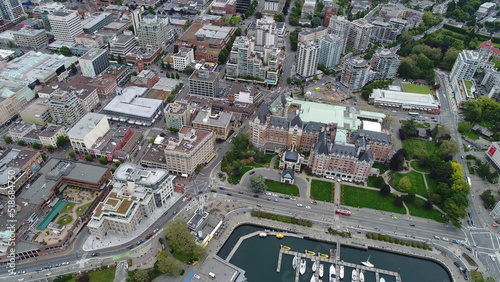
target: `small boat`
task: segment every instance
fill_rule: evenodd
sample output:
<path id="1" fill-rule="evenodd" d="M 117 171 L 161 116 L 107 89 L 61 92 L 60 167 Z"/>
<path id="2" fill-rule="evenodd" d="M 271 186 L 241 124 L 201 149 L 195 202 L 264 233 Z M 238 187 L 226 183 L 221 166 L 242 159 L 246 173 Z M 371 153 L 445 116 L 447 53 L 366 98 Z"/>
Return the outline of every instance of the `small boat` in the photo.
<path id="1" fill-rule="evenodd" d="M 329 280 L 329 282 L 336 282 L 336 272 L 335 267 L 332 263 L 329 270 L 330 277 Z"/>
<path id="2" fill-rule="evenodd" d="M 317 268 L 317 265 L 315 260 L 312 265 L 312 271 L 315 272 Z"/>
<path id="3" fill-rule="evenodd" d="M 363 271 L 360 271 L 359 274 L 359 280 L 360 282 L 364 282 L 365 280 L 364 276 Z"/>
<path id="4" fill-rule="evenodd" d="M 366 260 L 368 261 L 361 262 L 364 266 L 371 267 L 373 268 L 374 266 L 369 260 L 371 256 L 368 256 L 370 257 Z"/>
<path id="5" fill-rule="evenodd" d="M 305 249 L 305 253 L 309 255 L 315 255 L 315 252 L 310 251 L 306 250 Z"/>
<path id="6" fill-rule="evenodd" d="M 382 277 L 380 277 L 379 282 L 385 282 L 385 279 Z"/>
<path id="7" fill-rule="evenodd" d="M 340 279 L 343 279 L 344 277 L 344 267 L 345 266 L 341 265 L 339 271 L 339 275 Z"/>
<path id="8" fill-rule="evenodd" d="M 291 247 L 282 245 L 279 246 L 281 246 L 281 250 L 291 250 Z"/>
<path id="9" fill-rule="evenodd" d="M 267 237 L 267 233 L 263 232 L 262 231 L 259 235 L 259 237 L 263 238 Z"/>
<path id="10" fill-rule="evenodd" d="M 278 234 L 277 233 L 276 238 L 280 239 L 284 238 L 284 235 L 282 234 Z"/>
<path id="11" fill-rule="evenodd" d="M 326 254 L 318 253 L 318 256 L 322 258 L 328 258 L 330 257 Z"/>
<path id="12" fill-rule="evenodd" d="M 305 259 L 301 259 L 301 261 L 299 269 L 300 274 L 303 275 L 305 273 L 306 269 L 306 261 Z"/>
<path id="13" fill-rule="evenodd" d="M 323 264 L 319 264 L 318 272 L 319 276 L 319 278 L 322 278 L 324 273 L 324 268 Z"/>
<path id="14" fill-rule="evenodd" d="M 313 274 L 310 280 L 310 282 L 317 282 L 315 275 Z"/>
<path id="15" fill-rule="evenodd" d="M 356 269 L 353 269 L 352 274 L 351 280 L 352 282 L 356 282 L 358 278 L 358 274 Z"/>
<path id="16" fill-rule="evenodd" d="M 292 262 L 292 266 L 294 270 L 296 269 L 298 261 L 298 257 L 296 256 L 295 255 Z"/>

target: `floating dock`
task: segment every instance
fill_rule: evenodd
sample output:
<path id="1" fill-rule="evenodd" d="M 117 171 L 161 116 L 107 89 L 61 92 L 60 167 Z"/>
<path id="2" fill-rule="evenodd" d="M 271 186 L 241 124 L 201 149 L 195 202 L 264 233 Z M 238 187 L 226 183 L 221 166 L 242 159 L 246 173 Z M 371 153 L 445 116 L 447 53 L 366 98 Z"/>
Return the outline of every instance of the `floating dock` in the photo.
<path id="1" fill-rule="evenodd" d="M 338 265 L 342 265 L 345 267 L 353 268 L 359 271 L 363 270 L 369 272 L 374 272 L 376 276 L 377 282 L 379 279 L 379 275 L 382 274 L 395 277 L 396 282 L 401 282 L 402 280 L 400 274 L 397 272 L 371 267 L 368 267 L 363 265 L 346 262 L 339 260 L 340 256 L 339 249 L 335 250 L 330 250 L 330 254 L 335 254 L 327 258 L 320 257 L 316 255 L 312 255 L 304 253 L 301 253 L 289 250 L 284 250 L 280 249 L 279 252 L 278 261 L 277 272 L 280 272 L 281 268 L 281 264 L 283 255 L 297 256 L 299 261 L 302 258 L 306 258 L 315 261 L 319 264 L 321 262 L 327 263 L 335 265 L 337 273 L 339 273 Z M 300 276 L 299 271 L 299 267 L 297 267 L 296 272 L 295 278 L 295 282 L 297 282 Z M 319 274 L 315 273 L 314 275 L 316 276 Z"/>

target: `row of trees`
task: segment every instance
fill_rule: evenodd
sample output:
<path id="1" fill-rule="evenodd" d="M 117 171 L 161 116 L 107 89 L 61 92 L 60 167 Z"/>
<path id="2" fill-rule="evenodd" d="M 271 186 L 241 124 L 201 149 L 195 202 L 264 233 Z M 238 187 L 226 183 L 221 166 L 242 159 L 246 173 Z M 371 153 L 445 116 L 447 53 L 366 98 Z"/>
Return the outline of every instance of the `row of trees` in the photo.
<path id="1" fill-rule="evenodd" d="M 245 14 L 244 12 L 245 18 L 249 18 L 254 12 L 258 4 L 258 1 L 256 0 L 254 0 L 245 12 Z"/>
<path id="2" fill-rule="evenodd" d="M 291 10 L 290 14 L 288 16 L 288 20 L 290 25 L 294 26 L 298 26 L 299 25 L 299 21 L 301 17 L 302 7 L 302 2 L 299 0 L 295 0 L 294 2 L 294 6 Z"/>
<path id="3" fill-rule="evenodd" d="M 220 54 L 219 53 L 218 63 L 221 64 L 225 63 L 229 57 L 229 55 L 232 49 L 232 47 L 236 38 L 236 36 L 240 36 L 242 33 L 242 32 L 241 28 L 237 28 L 234 35 L 231 38 L 226 46 L 226 48 L 222 50 Z"/>
<path id="4" fill-rule="evenodd" d="M 369 98 L 374 88 L 375 89 L 381 89 L 385 88 L 390 85 L 392 85 L 393 80 L 391 79 L 387 80 L 380 80 L 371 82 L 365 85 L 362 89 L 361 96 L 367 101 L 369 101 Z"/>
<path id="5" fill-rule="evenodd" d="M 284 216 L 277 215 L 264 212 L 251 211 L 251 216 L 256 217 L 269 219 L 282 222 L 310 227 L 312 226 L 312 222 L 306 220 L 300 219 Z"/>

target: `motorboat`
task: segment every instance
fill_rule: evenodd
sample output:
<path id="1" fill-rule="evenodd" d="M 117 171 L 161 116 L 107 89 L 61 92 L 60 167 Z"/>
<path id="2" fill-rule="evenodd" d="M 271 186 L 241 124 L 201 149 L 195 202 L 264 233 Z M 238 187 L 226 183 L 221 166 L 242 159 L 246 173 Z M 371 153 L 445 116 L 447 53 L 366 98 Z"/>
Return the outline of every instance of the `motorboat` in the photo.
<path id="1" fill-rule="evenodd" d="M 385 279 L 382 277 L 380 277 L 379 282 L 385 282 Z"/>
<path id="2" fill-rule="evenodd" d="M 330 279 L 329 277 L 329 282 L 336 282 L 336 270 L 334 265 L 332 263 L 329 270 L 330 277 L 329 275 Z"/>
<path id="3" fill-rule="evenodd" d="M 292 262 L 292 266 L 294 270 L 296 269 L 298 261 L 298 257 L 296 256 L 295 255 Z"/>
<path id="4" fill-rule="evenodd" d="M 315 260 L 312 265 L 312 270 L 314 273 L 317 269 L 317 264 Z"/>
<path id="5" fill-rule="evenodd" d="M 305 259 L 301 259 L 301 261 L 299 269 L 300 274 L 303 275 L 305 273 L 306 269 L 306 261 Z"/>
<path id="6" fill-rule="evenodd" d="M 359 275 L 359 280 L 360 282 L 364 282 L 365 280 L 364 274 L 362 270 L 360 270 Z"/>
<path id="7" fill-rule="evenodd" d="M 356 282 L 358 278 L 358 274 L 356 269 L 353 269 L 352 274 L 351 280 L 352 282 Z"/>
<path id="8" fill-rule="evenodd" d="M 276 238 L 280 239 L 284 238 L 284 235 L 282 234 L 276 234 Z"/>
<path id="9" fill-rule="evenodd" d="M 340 265 L 339 274 L 340 279 L 343 279 L 344 277 L 344 266 L 342 265 Z"/>
<path id="10" fill-rule="evenodd" d="M 316 253 L 311 251 L 305 250 L 305 253 L 308 255 L 313 255 L 313 257 Z"/>
<path id="11" fill-rule="evenodd" d="M 316 278 L 317 277 L 313 274 L 310 280 L 310 282 L 317 282 Z"/>
<path id="12" fill-rule="evenodd" d="M 263 238 L 267 237 L 267 233 L 263 232 L 262 231 L 259 235 L 259 237 Z"/>
<path id="13" fill-rule="evenodd" d="M 282 245 L 281 245 L 280 244 L 281 248 L 280 246 L 281 250 L 288 250 L 286 251 L 291 250 L 291 247 Z"/>
<path id="14" fill-rule="evenodd" d="M 374 266 L 369 260 L 371 256 L 368 256 L 370 257 L 366 260 L 368 261 L 363 261 L 361 262 L 364 266 L 371 267 L 373 268 Z"/>
<path id="15" fill-rule="evenodd" d="M 318 253 L 318 256 L 322 258 L 328 258 L 330 257 L 326 254 Z"/>
<path id="16" fill-rule="evenodd" d="M 319 264 L 318 273 L 319 274 L 319 278 L 322 278 L 324 273 L 324 266 L 323 264 Z"/>

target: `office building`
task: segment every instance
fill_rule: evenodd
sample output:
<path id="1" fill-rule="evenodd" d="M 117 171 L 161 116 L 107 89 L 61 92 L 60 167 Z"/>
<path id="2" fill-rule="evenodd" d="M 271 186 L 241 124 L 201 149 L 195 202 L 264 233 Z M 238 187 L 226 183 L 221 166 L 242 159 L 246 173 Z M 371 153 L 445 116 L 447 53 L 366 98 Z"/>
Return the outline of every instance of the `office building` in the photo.
<path id="1" fill-rule="evenodd" d="M 308 41 L 304 42 L 298 42 L 298 48 L 296 56 L 296 61 L 295 70 L 297 74 L 301 77 L 306 79 L 311 77 L 316 74 L 317 67 L 319 59 L 319 54 L 320 48 L 319 44 L 313 41 Z"/>
<path id="2" fill-rule="evenodd" d="M 141 164 L 148 167 L 157 167 L 167 169 L 172 173 L 187 177 L 193 175 L 198 165 L 205 164 L 214 153 L 214 147 L 215 137 L 212 131 L 203 129 L 198 129 L 188 126 L 183 126 L 178 133 L 178 138 L 171 138 L 157 142 L 148 150 L 141 160 Z"/>
<path id="3" fill-rule="evenodd" d="M 93 34 L 97 31 L 103 28 L 107 25 L 113 22 L 114 18 L 112 13 L 100 12 L 96 12 L 87 17 L 81 21 L 82 29 L 83 27 L 83 32 L 87 34 Z"/>
<path id="4" fill-rule="evenodd" d="M 110 129 L 108 121 L 106 115 L 94 113 L 88 113 L 80 119 L 67 133 L 71 145 L 74 151 L 78 153 L 85 154 L 91 154 L 93 153 L 91 149 L 97 140 L 99 138 L 105 135 Z"/>
<path id="5" fill-rule="evenodd" d="M 105 200 L 98 204 L 87 226 L 91 234 L 98 239 L 104 239 L 108 231 L 113 231 L 125 234 L 132 234 L 140 223 L 144 217 L 151 217 L 155 209 L 164 206 L 174 193 L 174 182 L 175 176 L 169 174 L 165 169 L 151 168 L 143 168 L 131 163 L 124 163 L 118 167 L 113 175 L 112 188 Z"/>
<path id="6" fill-rule="evenodd" d="M 452 69 L 450 73 L 450 80 L 456 79 L 457 81 L 464 80 L 472 80 L 473 77 L 481 61 L 481 57 L 479 52 L 471 50 L 462 50 L 462 51 L 457 58 Z"/>
<path id="7" fill-rule="evenodd" d="M 19 115 L 23 120 L 27 122 L 32 123 L 43 126 L 47 125 L 51 121 L 51 117 L 47 102 L 47 99 L 39 98 L 34 100 L 21 111 Z"/>
<path id="8" fill-rule="evenodd" d="M 60 88 L 53 89 L 48 98 L 47 104 L 51 117 L 53 123 L 58 124 L 73 124 L 81 118 L 85 114 L 94 110 L 99 102 L 99 100 L 96 87 L 86 86 L 82 86 L 77 89 L 73 88 L 66 89 Z M 45 88 L 51 88 L 50 86 Z"/>
<path id="9" fill-rule="evenodd" d="M 136 9 L 132 10 L 131 14 L 132 24 L 134 29 L 134 33 L 137 37 L 138 34 L 139 26 L 139 24 L 142 20 L 142 14 L 144 11 L 144 7 L 142 6 L 137 6 Z"/>
<path id="10" fill-rule="evenodd" d="M 182 128 L 182 126 L 186 125 L 190 125 L 191 121 L 191 117 L 192 111 L 191 107 L 188 103 L 184 103 L 175 101 L 174 103 L 169 103 L 165 106 L 164 113 L 166 128 L 173 128 L 178 129 Z"/>
<path id="11" fill-rule="evenodd" d="M 178 71 L 182 71 L 187 67 L 191 65 L 194 61 L 194 48 L 182 47 L 180 49 L 179 47 L 179 52 L 173 56 L 173 68 Z"/>
<path id="12" fill-rule="evenodd" d="M 74 42 L 77 35 L 83 33 L 83 28 L 81 24 L 81 20 L 76 11 L 68 11 L 64 12 L 54 12 L 48 15 L 52 33 L 54 36 L 56 41 L 70 42 Z"/>
<path id="13" fill-rule="evenodd" d="M 320 38 L 319 39 L 319 45 L 320 47 L 318 64 L 321 64 L 328 68 L 335 66 L 339 64 L 342 53 L 342 49 L 343 41 L 342 39 L 332 34 L 329 34 Z"/>
<path id="14" fill-rule="evenodd" d="M 365 18 L 361 18 L 351 22 L 348 39 L 347 46 L 351 47 L 356 51 L 363 51 L 367 49 L 369 45 L 371 36 L 372 36 L 373 25 L 369 23 Z"/>
<path id="15" fill-rule="evenodd" d="M 53 3 L 48 3 L 43 5 L 37 6 L 34 7 L 33 12 L 33 17 L 42 20 L 44 26 L 46 31 L 50 31 L 52 30 L 49 19 L 49 15 L 55 12 L 65 12 L 67 11 L 66 7 L 62 4 L 57 2 L 51 2 Z"/>
<path id="16" fill-rule="evenodd" d="M 27 106 L 29 102 L 35 98 L 35 93 L 27 86 L 21 85 L 14 81 L 0 81 L 0 125 L 5 125 L 3 124 L 8 123 L 15 117 Z"/>
<path id="17" fill-rule="evenodd" d="M 280 1 L 278 0 L 265 0 L 264 4 L 263 13 L 271 15 L 280 13 L 281 12 L 280 7 Z"/>
<path id="18" fill-rule="evenodd" d="M 368 82 L 370 70 L 370 66 L 367 61 L 359 57 L 351 57 L 344 62 L 344 70 L 341 77 L 341 83 L 346 87 L 351 90 L 359 90 Z"/>
<path id="19" fill-rule="evenodd" d="M 139 40 L 139 45 L 140 47 L 153 50 L 165 48 L 168 40 L 169 40 L 167 25 L 159 18 L 155 16 L 151 17 L 144 17 L 142 21 L 138 25 L 138 29 L 137 36 Z"/>
<path id="20" fill-rule="evenodd" d="M 20 18 L 26 15 L 22 6 L 20 0 L 4 0 L 0 1 L 0 15 L 3 19 L 11 21 L 16 21 Z"/>
<path id="21" fill-rule="evenodd" d="M 108 57 L 108 49 L 101 49 L 93 48 L 85 54 L 78 59 L 83 76 L 92 77 L 96 77 L 109 68 L 110 65 Z"/>
<path id="22" fill-rule="evenodd" d="M 374 71 L 373 78 L 374 80 L 389 79 L 394 79 L 397 73 L 401 61 L 398 55 L 394 53 L 391 49 L 377 49 L 371 61 L 372 69 Z"/>
<path id="23" fill-rule="evenodd" d="M 210 5 L 210 10 L 212 14 L 225 16 L 223 15 L 231 16 L 235 14 L 236 14 L 236 0 L 214 0 Z"/>
<path id="24" fill-rule="evenodd" d="M 45 30 L 41 30 L 25 28 L 13 32 L 14 37 L 14 41 L 17 46 L 21 47 L 30 48 L 36 50 L 40 49 L 48 45 L 48 38 Z"/>
<path id="25" fill-rule="evenodd" d="M 248 9 L 251 3 L 251 0 L 237 0 L 236 3 L 236 12 L 244 14 Z"/>
<path id="26" fill-rule="evenodd" d="M 199 70 L 195 70 L 191 75 L 188 80 L 190 89 L 189 95 L 201 96 L 214 98 L 219 96 L 219 73 L 215 72 Z"/>
<path id="27" fill-rule="evenodd" d="M 116 57 L 120 56 L 121 58 L 125 58 L 128 53 L 138 45 L 138 43 L 134 35 L 129 35 L 121 34 L 119 35 L 114 37 L 109 41 L 110 45 L 110 54 L 116 56 Z"/>
<path id="28" fill-rule="evenodd" d="M 329 33 L 336 36 L 337 37 L 341 38 L 343 41 L 342 49 L 342 53 L 344 53 L 347 44 L 351 22 L 347 20 L 347 18 L 343 16 L 333 16 L 330 20 L 329 28 Z"/>
<path id="29" fill-rule="evenodd" d="M 229 134 L 230 129 L 230 125 L 233 119 L 233 114 L 230 112 L 223 112 L 225 111 L 216 112 L 206 109 L 201 109 L 191 123 L 194 128 L 210 130 L 214 133 L 216 139 L 226 140 Z"/>
<path id="30" fill-rule="evenodd" d="M 217 62 L 220 52 L 225 49 L 236 29 L 235 27 L 231 27 L 199 24 L 193 24 L 188 28 L 176 42 L 175 45 L 177 48 L 188 47 L 195 49 L 195 60 L 200 60 L 204 59 L 209 62 Z"/>

